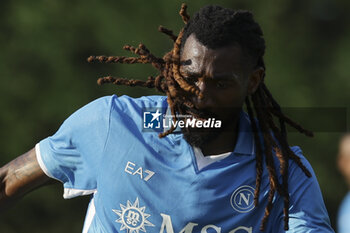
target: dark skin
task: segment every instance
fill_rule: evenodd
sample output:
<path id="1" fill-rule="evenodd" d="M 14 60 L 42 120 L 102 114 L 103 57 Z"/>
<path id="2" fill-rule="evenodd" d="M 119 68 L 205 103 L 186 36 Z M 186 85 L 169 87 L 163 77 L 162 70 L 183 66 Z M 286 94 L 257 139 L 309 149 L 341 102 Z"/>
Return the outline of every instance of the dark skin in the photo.
<path id="1" fill-rule="evenodd" d="M 41 186 L 57 182 L 46 175 L 42 170 L 37 162 L 35 149 L 34 148 L 29 151 L 13 160 L 1 168 L 0 169 L 0 213 L 3 212 L 17 200 L 27 193 Z"/>
<path id="2" fill-rule="evenodd" d="M 237 137 L 239 114 L 245 99 L 249 95 L 254 93 L 262 79 L 264 70 L 261 68 L 254 68 L 249 64 L 245 62 L 243 51 L 240 46 L 235 44 L 216 49 L 210 49 L 199 42 L 193 33 L 186 40 L 180 59 L 182 64 L 180 70 L 181 74 L 191 82 L 195 83 L 203 94 L 204 98 L 193 97 L 192 102 L 197 110 L 202 110 L 214 113 L 227 124 L 225 130 L 219 133 L 214 137 L 204 143 L 201 148 L 204 155 L 213 155 L 233 151 L 235 147 Z"/>
<path id="3" fill-rule="evenodd" d="M 254 93 L 258 86 L 262 78 L 263 72 L 262 68 L 254 69 L 242 64 L 242 49 L 236 45 L 232 45 L 217 49 L 210 49 L 201 44 L 192 34 L 186 41 L 181 55 L 181 59 L 184 63 L 181 67 L 181 73 L 191 81 L 195 82 L 204 95 L 203 100 L 193 96 L 192 100 L 197 110 L 206 110 L 214 113 L 224 120 L 229 119 L 228 130 L 220 133 L 200 148 L 205 155 L 218 154 L 234 150 L 237 136 L 237 127 L 239 112 L 247 95 Z M 0 213 L 25 194 L 41 186 L 57 182 L 45 174 L 40 167 L 36 157 L 35 148 L 11 161 L 0 169 Z"/>

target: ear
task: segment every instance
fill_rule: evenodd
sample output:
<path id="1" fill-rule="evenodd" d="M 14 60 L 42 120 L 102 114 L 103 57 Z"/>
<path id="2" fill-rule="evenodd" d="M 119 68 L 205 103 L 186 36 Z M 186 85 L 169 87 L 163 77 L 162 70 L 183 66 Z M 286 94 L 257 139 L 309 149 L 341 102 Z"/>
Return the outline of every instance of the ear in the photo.
<path id="1" fill-rule="evenodd" d="M 260 68 L 255 69 L 251 74 L 249 78 L 248 85 L 248 94 L 250 95 L 254 93 L 257 89 L 263 78 L 265 70 L 262 67 L 258 67 Z"/>

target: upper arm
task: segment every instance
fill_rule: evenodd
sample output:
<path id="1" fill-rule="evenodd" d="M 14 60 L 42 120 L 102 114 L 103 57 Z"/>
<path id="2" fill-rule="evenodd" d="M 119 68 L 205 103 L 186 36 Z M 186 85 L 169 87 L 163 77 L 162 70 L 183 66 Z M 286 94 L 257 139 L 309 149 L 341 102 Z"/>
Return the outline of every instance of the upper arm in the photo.
<path id="1" fill-rule="evenodd" d="M 290 195 L 289 222 L 289 232 L 334 232 L 330 225 L 328 214 L 325 206 L 320 188 L 315 174 L 311 166 L 302 154 L 301 150 L 297 147 L 292 147 L 293 151 L 300 157 L 302 162 L 311 173 L 313 177 L 307 177 L 298 165 L 294 162 L 290 161 L 288 187 Z M 280 216 L 280 222 L 283 222 L 283 216 Z"/>
<path id="2" fill-rule="evenodd" d="M 36 157 L 36 153 L 34 148 L 29 151 L 13 160 L 1 168 L 0 169 L 1 190 L 0 197 L 0 205 L 3 206 L 11 200 L 18 198 L 22 196 L 26 193 L 38 187 L 48 183 L 51 179 L 46 175 L 40 167 Z"/>

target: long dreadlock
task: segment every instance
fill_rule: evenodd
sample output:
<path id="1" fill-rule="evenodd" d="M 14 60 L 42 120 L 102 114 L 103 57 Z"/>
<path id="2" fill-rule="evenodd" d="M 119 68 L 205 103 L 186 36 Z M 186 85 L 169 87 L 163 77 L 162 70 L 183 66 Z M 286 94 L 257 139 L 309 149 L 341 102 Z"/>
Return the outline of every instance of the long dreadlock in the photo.
<path id="1" fill-rule="evenodd" d="M 150 88 L 154 88 L 167 95 L 167 101 L 175 122 L 177 121 L 176 113 L 183 114 L 181 106 L 184 102 L 189 106 L 193 106 L 189 97 L 194 95 L 203 98 L 202 94 L 196 85 L 188 82 L 181 74 L 179 70 L 180 64 L 180 51 L 189 35 L 194 32 L 197 38 L 206 46 L 215 48 L 229 44 L 233 40 L 243 47 L 252 60 L 255 60 L 256 67 L 262 67 L 265 71 L 265 65 L 263 59 L 265 45 L 260 27 L 253 19 L 252 14 L 248 11 L 235 11 L 217 6 L 208 6 L 201 9 L 191 20 L 186 10 L 186 4 L 182 4 L 180 14 L 185 26 L 176 37 L 171 30 L 161 26 L 157 30 L 169 36 L 174 43 L 173 49 L 160 58 L 153 55 L 142 43 L 137 48 L 127 45 L 122 48 L 139 56 L 136 57 L 112 56 L 89 56 L 88 62 L 114 63 L 133 64 L 137 63 L 150 64 L 160 72 L 156 77 L 149 76 L 147 81 L 118 78 L 110 76 L 99 78 L 97 82 L 99 85 L 110 83 L 117 85 L 138 86 Z M 313 134 L 283 114 L 280 107 L 266 86 L 263 79 L 255 93 L 246 98 L 245 102 L 252 127 L 256 144 L 256 186 L 254 196 L 254 205 L 258 205 L 259 196 L 263 170 L 263 165 L 265 161 L 269 177 L 270 190 L 268 196 L 268 202 L 265 208 L 265 213 L 259 230 L 264 231 L 269 216 L 273 207 L 273 199 L 276 192 L 284 198 L 284 229 L 288 231 L 289 211 L 288 172 L 289 160 L 293 160 L 302 170 L 308 178 L 312 175 L 302 163 L 301 160 L 290 148 L 287 141 L 286 123 L 307 136 L 312 136 Z M 227 32 L 219 27 L 205 25 L 211 24 L 203 20 L 215 21 L 239 31 L 234 35 L 227 36 Z M 274 155 L 279 160 L 279 172 L 282 177 L 282 184 L 278 180 L 277 170 L 274 165 Z M 175 130 L 174 123 L 168 131 L 159 134 L 160 138 L 167 136 Z M 210 34 L 206 34 L 202 27 L 210 27 Z M 278 119 L 279 127 L 274 122 L 274 117 Z M 246 34 L 250 35 L 250 39 L 243 38 Z"/>

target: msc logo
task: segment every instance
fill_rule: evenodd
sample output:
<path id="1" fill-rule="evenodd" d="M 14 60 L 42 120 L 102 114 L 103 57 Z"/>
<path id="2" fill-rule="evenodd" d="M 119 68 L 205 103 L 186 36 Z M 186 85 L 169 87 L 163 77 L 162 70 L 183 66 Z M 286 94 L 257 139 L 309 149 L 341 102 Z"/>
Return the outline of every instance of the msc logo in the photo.
<path id="1" fill-rule="evenodd" d="M 162 115 L 162 113 L 160 113 L 159 109 L 156 109 L 156 111 L 143 111 L 143 128 L 146 129 L 161 129 L 162 125 L 161 126 L 162 119 L 161 121 Z"/>
<path id="2" fill-rule="evenodd" d="M 246 213 L 254 209 L 254 188 L 251 188 L 253 187 L 247 185 L 243 185 L 236 189 L 231 196 L 231 200 L 230 200 L 232 208 L 235 210 L 240 213 Z"/>
<path id="3" fill-rule="evenodd" d="M 121 210 L 117 210 L 113 209 L 111 210 L 119 216 L 119 217 L 120 218 L 115 221 L 121 224 L 120 230 L 126 230 L 127 233 L 139 233 L 140 231 L 145 232 L 146 232 L 146 226 L 151 227 L 149 226 L 154 227 L 154 223 L 153 225 L 147 218 L 150 217 L 150 214 L 145 213 L 146 206 L 140 207 L 139 205 L 139 201 L 137 197 L 135 201 L 133 204 L 129 201 L 127 201 L 127 205 L 125 206 L 121 204 L 120 205 Z"/>

